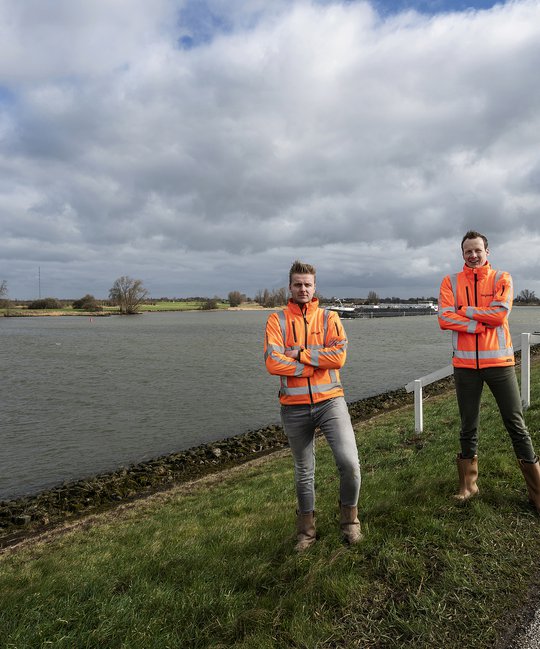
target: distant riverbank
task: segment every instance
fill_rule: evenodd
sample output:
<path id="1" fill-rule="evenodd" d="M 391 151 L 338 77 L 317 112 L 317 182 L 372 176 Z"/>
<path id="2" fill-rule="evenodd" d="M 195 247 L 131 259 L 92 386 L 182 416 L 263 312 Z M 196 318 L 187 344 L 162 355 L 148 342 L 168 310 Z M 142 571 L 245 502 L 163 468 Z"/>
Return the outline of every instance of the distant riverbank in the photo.
<path id="1" fill-rule="evenodd" d="M 133 315 L 138 315 L 148 313 L 159 313 L 184 311 L 271 311 L 283 308 L 283 305 L 278 307 L 265 307 L 255 303 L 245 303 L 239 306 L 231 307 L 224 303 L 220 303 L 217 309 L 203 309 L 202 303 L 194 303 L 176 302 L 174 303 L 166 303 L 146 304 L 141 306 L 140 311 Z M 50 310 L 46 309 L 30 310 L 22 306 L 12 306 L 14 307 L 0 309 L 0 317 L 45 317 L 76 316 L 89 318 L 100 317 L 107 317 L 113 315 L 121 315 L 117 307 L 105 307 L 105 311 L 90 311 L 76 310 L 70 307 L 58 310 L 59 309 Z M 522 304 L 514 304 L 514 308 L 531 308 L 538 307 L 538 305 Z"/>
<path id="2" fill-rule="evenodd" d="M 68 307 L 61 309 L 33 309 L 31 310 L 21 305 L 0 309 L 0 317 L 46 317 L 75 316 L 91 318 L 98 317 L 105 317 L 113 315 L 121 315 L 117 307 L 104 307 L 104 311 L 88 311 L 75 309 Z M 141 305 L 140 309 L 137 313 L 132 315 L 138 315 L 148 313 L 158 313 L 184 311 L 268 311 L 272 309 L 253 303 L 246 303 L 236 307 L 230 307 L 221 302 L 216 309 L 203 309 L 203 302 L 175 302 L 173 303 L 157 303 Z"/>

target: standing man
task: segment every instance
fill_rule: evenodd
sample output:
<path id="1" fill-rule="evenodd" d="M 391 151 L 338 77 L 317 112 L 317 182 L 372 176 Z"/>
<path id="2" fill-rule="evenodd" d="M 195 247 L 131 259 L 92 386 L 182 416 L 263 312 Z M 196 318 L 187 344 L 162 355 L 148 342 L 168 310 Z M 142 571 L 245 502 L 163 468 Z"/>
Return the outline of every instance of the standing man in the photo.
<path id="1" fill-rule="evenodd" d="M 340 527 L 345 540 L 350 544 L 357 543 L 362 537 L 357 512 L 357 505 L 361 481 L 360 466 L 354 433 L 339 376 L 339 369 L 345 364 L 347 340 L 338 313 L 320 308 L 315 297 L 315 267 L 295 260 L 290 270 L 289 277 L 290 300 L 283 310 L 270 315 L 267 322 L 264 348 L 266 366 L 269 372 L 280 377 L 279 397 L 281 405 L 281 419 L 293 455 L 297 501 L 297 551 L 304 551 L 316 541 L 314 476 L 315 472 L 314 438 L 316 427 L 321 430 L 331 447 L 340 476 Z"/>
<path id="2" fill-rule="evenodd" d="M 509 273 L 493 269 L 487 260 L 489 253 L 487 237 L 477 231 L 468 231 L 460 244 L 465 265 L 460 273 L 443 278 L 440 290 L 438 319 L 441 329 L 452 329 L 454 377 L 461 422 L 460 442 L 461 451 L 457 458 L 459 481 L 459 493 L 454 497 L 463 502 L 477 494 L 478 461 L 477 454 L 480 401 L 484 382 L 488 385 L 495 398 L 504 424 L 510 436 L 516 456 L 527 485 L 531 502 L 540 513 L 540 467 L 523 416 L 521 400 L 514 368 L 515 362 L 508 320 L 513 301 L 512 279 Z"/>

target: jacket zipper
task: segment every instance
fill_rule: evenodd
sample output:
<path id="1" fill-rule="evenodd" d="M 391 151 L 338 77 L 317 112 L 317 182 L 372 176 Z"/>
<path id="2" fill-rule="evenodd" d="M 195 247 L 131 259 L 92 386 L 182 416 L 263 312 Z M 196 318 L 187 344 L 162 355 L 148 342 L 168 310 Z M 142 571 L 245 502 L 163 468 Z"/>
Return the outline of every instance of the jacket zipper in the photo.
<path id="1" fill-rule="evenodd" d="M 477 291 L 478 277 L 476 273 L 474 275 L 474 299 L 475 303 L 474 306 L 477 307 L 478 305 Z M 480 369 L 479 356 L 479 337 L 478 333 L 475 337 L 476 341 L 476 359 L 477 369 Z"/>
<path id="2" fill-rule="evenodd" d="M 302 308 L 302 314 L 304 322 L 305 339 L 305 343 L 304 345 L 307 350 L 308 345 L 307 340 L 308 342 L 308 323 L 306 317 L 305 312 Z M 313 404 L 313 398 L 310 377 L 307 377 L 308 386 L 310 398 L 311 403 Z"/>

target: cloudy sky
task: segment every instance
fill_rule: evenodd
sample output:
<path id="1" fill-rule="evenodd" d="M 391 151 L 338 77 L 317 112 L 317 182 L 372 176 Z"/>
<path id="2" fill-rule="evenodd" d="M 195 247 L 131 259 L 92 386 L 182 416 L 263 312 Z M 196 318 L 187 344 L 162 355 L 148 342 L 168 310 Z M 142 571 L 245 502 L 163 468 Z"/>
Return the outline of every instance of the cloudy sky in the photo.
<path id="1" fill-rule="evenodd" d="M 490 1 L 396 0 L 349 1 L 337 0 L 0 0 L 0 280 L 7 280 L 10 298 L 50 297 L 77 298 L 89 292 L 102 299 L 120 274 L 141 279 L 152 296 L 215 296 L 238 290 L 252 296 L 260 289 L 285 286 L 290 263 L 298 257 L 317 266 L 319 291 L 326 296 L 365 296 L 371 289 L 383 296 L 436 296 L 442 275 L 462 268 L 459 245 L 463 233 L 470 228 L 485 232 L 490 240 L 492 265 L 512 272 L 517 293 L 524 288 L 540 293 L 540 0 Z"/>

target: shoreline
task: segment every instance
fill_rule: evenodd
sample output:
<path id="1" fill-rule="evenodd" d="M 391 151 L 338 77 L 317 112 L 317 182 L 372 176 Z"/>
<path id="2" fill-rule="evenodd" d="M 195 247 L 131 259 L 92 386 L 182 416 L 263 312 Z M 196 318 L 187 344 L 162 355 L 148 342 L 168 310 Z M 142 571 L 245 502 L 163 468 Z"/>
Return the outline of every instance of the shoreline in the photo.
<path id="1" fill-rule="evenodd" d="M 184 450 L 126 466 L 122 466 L 113 471 L 74 481 L 67 482 L 35 493 L 0 501 L 0 549 L 24 538 L 50 529 L 61 523 L 106 510 L 194 480 L 232 468 L 288 448 L 288 442 L 280 424 L 275 424 Z M 347 404 L 353 424 L 368 420 L 383 413 L 413 404 L 415 396 L 402 388 L 352 402 Z M 453 387 L 453 377 L 451 376 L 424 387 L 425 397 L 445 392 Z"/>
<path id="2" fill-rule="evenodd" d="M 0 549 L 24 539 L 53 529 L 60 524 L 112 509 L 122 504 L 126 504 L 192 481 L 228 470 L 287 448 L 288 442 L 280 424 L 272 424 L 261 428 L 141 462 L 121 467 L 116 470 L 77 480 L 63 483 L 36 493 L 13 498 L 0 500 Z M 369 420 L 381 414 L 414 404 L 414 395 L 401 388 L 369 397 L 347 404 L 353 425 Z M 454 386 L 453 374 L 423 387 L 423 399 L 449 392 Z M 531 347 L 531 360 L 538 361 L 540 356 L 540 345 Z M 516 351 L 516 367 L 520 367 L 520 353 Z"/>
<path id="3" fill-rule="evenodd" d="M 273 308 L 258 306 L 231 307 L 212 309 L 191 308 L 181 309 L 159 309 L 153 310 L 151 309 L 139 311 L 133 314 L 122 314 L 117 311 L 102 312 L 78 311 L 56 311 L 52 310 L 44 312 L 39 312 L 35 311 L 25 312 L 22 310 L 13 309 L 14 313 L 1 313 L 0 317 L 13 318 L 48 317 L 83 317 L 94 318 L 130 315 L 142 315 L 158 313 L 172 313 L 197 312 L 201 311 L 210 312 L 235 311 L 272 311 L 283 307 L 277 307 Z"/>

